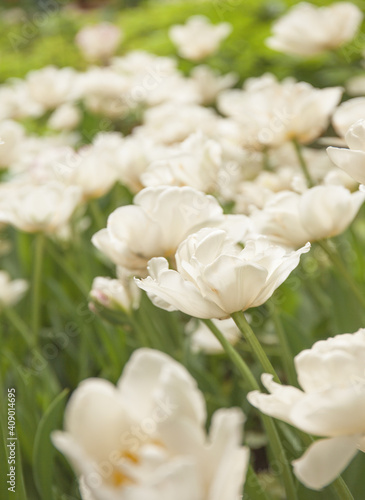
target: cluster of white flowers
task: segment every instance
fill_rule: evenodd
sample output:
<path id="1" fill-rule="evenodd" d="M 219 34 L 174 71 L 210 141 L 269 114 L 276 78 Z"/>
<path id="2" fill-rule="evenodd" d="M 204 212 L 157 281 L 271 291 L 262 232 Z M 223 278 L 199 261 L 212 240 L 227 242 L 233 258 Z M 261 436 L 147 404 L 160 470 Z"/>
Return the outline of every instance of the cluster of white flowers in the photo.
<path id="1" fill-rule="evenodd" d="M 75 41 L 87 60 L 102 65 L 88 67 L 84 72 L 50 66 L 29 73 L 24 80 L 10 81 L 0 87 L 0 166 L 6 173 L 0 186 L 0 223 L 31 233 L 42 232 L 53 238 L 71 238 L 89 205 L 122 184 L 134 198 L 133 203 L 116 208 L 91 239 L 98 252 L 115 264 L 117 278 L 95 277 L 90 295 L 93 304 L 129 316 L 139 305 L 142 288 L 157 307 L 202 319 L 211 319 L 233 345 L 240 332 L 228 316 L 264 304 L 298 265 L 302 254 L 309 252 L 312 243 L 341 234 L 352 224 L 365 198 L 357 183 L 365 183 L 365 96 L 341 103 L 343 87 L 320 88 L 289 78 L 279 82 L 272 73 L 245 80 L 241 88 L 232 88 L 239 79 L 235 74 L 221 75 L 206 65 L 196 66 L 187 77 L 178 68 L 177 59 L 136 51 L 117 57 L 113 56 L 123 36 L 120 30 L 109 23 L 80 30 Z M 159 351 L 141 349 L 131 357 L 116 388 L 106 380 L 83 381 L 68 403 L 65 419 L 65 432 L 52 435 L 55 445 L 69 458 L 79 476 L 83 499 L 104 500 L 131 499 L 238 500 L 248 465 L 248 452 L 241 442 L 244 417 L 239 409 L 218 410 L 206 435 L 206 409 L 196 383 L 183 367 Z M 252 392 L 248 400 L 264 413 L 282 419 L 305 432 L 327 438 L 315 442 L 293 468 L 298 479 L 311 488 L 319 489 L 333 481 L 359 449 L 365 451 L 365 426 L 364 385 L 354 387 L 353 380 L 364 373 L 365 335 L 363 330 L 319 342 L 295 358 L 298 378 L 303 391 L 274 383 L 268 374 L 262 378 L 271 395 Z M 275 24 L 268 46 L 289 53 L 309 56 L 338 47 L 353 38 L 363 16 L 357 7 L 344 1 L 324 9 L 301 3 Z M 226 23 L 212 25 L 206 17 L 196 16 L 168 32 L 181 57 L 198 62 L 213 53 L 232 28 Z M 191 326 L 193 350 L 216 352 L 221 348 L 203 324 Z M 0 307 L 13 305 L 27 288 L 23 281 L 11 282 L 3 273 Z M 27 117 L 38 118 L 50 113 L 47 137 L 37 137 L 26 132 L 18 121 Z M 85 112 L 100 118 L 100 131 L 87 141 L 76 132 Z M 120 134 L 117 124 L 135 113 L 139 118 L 129 135 Z M 338 136 L 325 139 L 336 146 L 323 150 L 321 140 L 331 124 Z"/>

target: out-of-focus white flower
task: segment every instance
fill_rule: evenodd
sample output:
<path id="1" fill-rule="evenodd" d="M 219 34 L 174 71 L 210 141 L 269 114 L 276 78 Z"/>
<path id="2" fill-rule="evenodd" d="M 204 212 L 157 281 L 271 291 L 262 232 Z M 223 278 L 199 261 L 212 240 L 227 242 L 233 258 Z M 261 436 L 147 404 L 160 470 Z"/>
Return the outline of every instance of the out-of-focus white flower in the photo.
<path id="1" fill-rule="evenodd" d="M 204 323 L 200 321 L 196 325 L 196 320 L 192 319 L 186 326 L 186 332 L 191 338 L 191 346 L 193 351 L 197 352 L 201 351 L 207 354 L 216 354 L 224 351 L 223 350 L 222 346 L 210 330 Z M 219 320 L 213 319 L 212 321 L 230 343 L 235 344 L 239 339 L 241 334 L 237 326 L 234 322 L 232 318 L 227 318 L 229 319 Z"/>
<path id="2" fill-rule="evenodd" d="M 326 438 L 315 441 L 300 459 L 293 461 L 294 471 L 299 480 L 309 488 L 318 490 L 335 480 L 347 466 L 358 450 L 365 452 L 365 390 L 364 377 L 365 355 L 365 328 L 353 334 L 345 334 L 317 342 L 309 349 L 303 351 L 294 358 L 299 383 L 303 390 L 288 386 L 280 385 L 272 381 L 272 375 L 266 374 L 262 375 L 262 382 L 271 394 L 262 394 L 257 391 L 249 393 L 248 399 L 251 404 L 267 415 L 283 420 L 307 433 Z"/>
<path id="3" fill-rule="evenodd" d="M 365 95 L 365 76 L 363 75 L 359 75 L 349 79 L 346 83 L 346 90 L 349 95 L 354 96 L 361 96 Z"/>
<path id="4" fill-rule="evenodd" d="M 22 80 L 13 79 L 7 83 L 0 86 L 0 120 L 5 119 L 19 119 L 30 116 L 32 117 L 36 117 L 42 114 L 44 110 L 43 106 L 39 103 L 33 100 L 30 95 L 27 83 Z"/>
<path id="5" fill-rule="evenodd" d="M 69 103 L 65 103 L 57 108 L 52 114 L 48 121 L 48 126 L 55 130 L 71 130 L 75 128 L 79 123 L 81 119 L 81 113 L 79 109 L 74 105 Z"/>
<path id="6" fill-rule="evenodd" d="M 247 148 L 259 150 L 269 147 L 276 147 L 294 139 L 303 144 L 309 143 L 319 137 L 326 128 L 331 115 L 341 98 L 342 91 L 340 87 L 317 89 L 305 82 L 297 82 L 290 78 L 279 83 L 272 74 L 267 74 L 259 78 L 253 78 L 246 81 L 244 90 L 233 89 L 222 92 L 218 97 L 218 107 L 221 112 L 234 119 L 239 123 L 242 129 L 242 145 Z"/>
<path id="7" fill-rule="evenodd" d="M 133 134 L 123 138 L 119 147 L 113 151 L 113 158 L 115 169 L 117 173 L 118 179 L 121 183 L 127 186 L 131 192 L 136 193 L 143 189 L 141 178 L 142 174 L 147 170 L 149 164 L 158 159 L 168 156 L 170 149 L 162 145 L 159 145 L 149 138 L 142 135 L 133 135 Z"/>
<path id="8" fill-rule="evenodd" d="M 267 45 L 271 48 L 285 53 L 306 56 L 312 56 L 327 50 L 335 49 L 352 40 L 363 18 L 361 10 L 355 5 L 349 2 L 341 2 L 335 3 L 326 7 L 318 7 L 304 1 L 293 7 L 287 14 L 274 23 L 272 30 L 274 35 L 267 39 Z"/>
<path id="9" fill-rule="evenodd" d="M 169 269 L 168 261 L 164 257 L 150 259 L 148 267 L 150 276 L 136 282 L 145 291 L 155 305 L 168 311 L 179 310 L 194 317 L 224 319 L 234 312 L 245 310 L 263 304 L 286 279 L 292 270 L 298 265 L 301 254 L 309 251 L 310 243 L 295 252 L 288 252 L 282 247 L 270 244 L 266 239 L 262 238 L 255 241 L 248 241 L 243 249 L 229 238 L 223 229 L 207 228 L 192 234 L 180 244 L 175 256 L 178 271 Z"/>
<path id="10" fill-rule="evenodd" d="M 197 132 L 189 137 L 175 149 L 173 154 L 165 159 L 152 162 L 146 172 L 141 175 L 141 181 L 144 186 L 174 185 L 177 186 L 189 186 L 195 189 L 206 192 L 215 192 L 218 187 L 218 174 L 219 170 L 222 166 L 222 149 L 219 143 L 204 136 L 201 132 Z"/>
<path id="11" fill-rule="evenodd" d="M 147 110 L 144 115 L 143 125 L 136 129 L 136 134 L 146 136 L 157 142 L 168 145 L 180 142 L 196 131 L 201 130 L 205 135 L 212 136 L 216 134 L 216 129 L 219 118 L 213 109 L 193 104 L 187 104 L 183 106 L 177 106 L 173 103 L 165 103 Z"/>
<path id="12" fill-rule="evenodd" d="M 97 114 L 101 114 L 113 119 L 121 118 L 127 114 L 133 108 L 139 103 L 132 101 L 128 98 L 130 90 L 130 80 L 126 77 L 115 72 L 108 67 L 105 68 L 92 67 L 84 73 L 80 79 L 81 94 L 87 108 Z"/>
<path id="13" fill-rule="evenodd" d="M 230 33 L 233 27 L 228 23 L 221 23 L 217 25 L 212 25 L 206 16 L 197 15 L 189 18 L 185 25 L 175 25 L 170 28 L 169 33 L 170 38 L 176 46 L 181 57 L 194 61 L 198 61 L 215 52 L 218 48 L 222 40 L 226 38 Z"/>
<path id="14" fill-rule="evenodd" d="M 245 217 L 227 216 L 223 215 L 223 211 L 216 199 L 191 188 L 185 187 L 163 187 L 143 189 L 134 199 L 134 205 L 124 206 L 117 209 L 108 217 L 107 228 L 98 231 L 92 238 L 93 244 L 116 264 L 128 269 L 135 274 L 144 275 L 148 262 L 152 257 L 163 256 L 173 259 L 174 255 L 179 244 L 190 234 L 205 226 L 220 225 L 225 225 L 237 234 L 238 239 L 242 239 L 249 225 Z"/>
<path id="15" fill-rule="evenodd" d="M 80 203 L 81 193 L 79 188 L 75 186 L 66 187 L 62 184 L 58 183 L 51 183 L 42 185 L 26 184 L 13 182 L 2 185 L 2 195 L 4 195 L 0 202 L 0 222 L 11 224 L 17 228 L 27 232 L 36 232 L 55 233 L 65 225 L 69 220 L 78 204 Z"/>
<path id="16" fill-rule="evenodd" d="M 358 182 L 364 184 L 365 182 L 365 119 L 361 119 L 356 122 L 350 127 L 345 136 L 345 139 L 349 149 L 331 147 L 327 148 L 328 155 L 335 165 L 342 169 Z"/>
<path id="17" fill-rule="evenodd" d="M 78 80 L 78 75 L 74 69 L 66 67 L 64 68 L 58 68 L 54 66 L 48 66 L 39 70 L 35 70 L 28 73 L 26 77 L 27 86 L 31 99 L 42 105 L 46 109 L 53 109 L 65 103 L 77 99 L 79 91 Z"/>
<path id="18" fill-rule="evenodd" d="M 359 191 L 352 193 L 342 186 L 317 186 L 307 190 L 302 194 L 285 191 L 278 193 L 269 200 L 262 211 L 255 212 L 251 217 L 253 221 L 253 226 L 258 233 L 266 236 L 276 243 L 295 248 L 301 247 L 307 241 L 314 241 L 335 236 L 343 232 L 353 221 L 365 199 L 365 194 Z"/>
<path id="19" fill-rule="evenodd" d="M 238 75 L 234 73 L 229 73 L 222 76 L 207 65 L 200 65 L 192 69 L 191 76 L 195 84 L 200 96 L 200 103 L 206 105 L 211 104 L 215 101 L 218 94 L 223 90 L 233 87 L 238 80 Z"/>
<path id="20" fill-rule="evenodd" d="M 118 500 L 125 498 L 160 500 L 215 500 L 220 499 L 235 500 L 241 495 L 248 463 L 248 449 L 241 446 L 244 414 L 236 408 L 218 410 L 213 416 L 208 437 L 205 430 L 206 410 L 203 397 L 195 381 L 184 367 L 165 354 L 149 349 L 140 349 L 132 355 L 116 387 L 106 380 L 90 379 L 82 382 L 73 394 L 66 408 L 64 423 L 65 431 L 52 433 L 52 440 L 56 447 L 66 455 L 79 475 L 83 500 L 92 498 L 96 500 Z"/>
<path id="21" fill-rule="evenodd" d="M 86 60 L 91 61 L 99 61 L 106 62 L 115 52 L 122 38 L 122 31 L 119 27 L 107 22 L 103 22 L 96 25 L 83 27 L 77 34 L 75 40 L 82 53 Z"/>
<path id="22" fill-rule="evenodd" d="M 19 124 L 13 121 L 9 120 L 5 120 L 2 122 L 0 122 L 0 135 L 1 139 L 0 156 L 0 168 L 9 167 L 19 158 L 19 149 L 25 139 L 25 132 L 23 127 Z"/>
<path id="23" fill-rule="evenodd" d="M 332 119 L 332 123 L 334 128 L 336 132 L 340 137 L 344 137 L 351 125 L 361 119 L 365 119 L 365 97 L 357 97 L 344 102 L 337 108 L 333 115 Z"/>
<path id="24" fill-rule="evenodd" d="M 110 68 L 117 72 L 128 76 L 134 78 L 150 77 L 158 79 L 158 78 L 176 74 L 177 68 L 177 62 L 175 58 L 158 56 L 152 53 L 141 50 L 134 50 L 136 51 L 131 51 L 122 56 L 113 58 L 111 63 Z"/>
<path id="25" fill-rule="evenodd" d="M 137 309 L 139 307 L 140 299 L 140 290 L 134 282 L 130 280 L 114 279 L 106 277 L 96 277 L 93 281 L 90 296 L 93 301 L 108 309 L 115 310 L 121 310 L 128 313 L 133 309 Z"/>
<path id="26" fill-rule="evenodd" d="M 118 149 L 122 142 L 122 137 L 118 132 L 112 133 L 100 133 L 94 139 L 93 144 L 83 147 L 71 157 L 67 158 L 67 162 L 64 166 L 60 164 L 58 166 L 59 179 L 67 184 L 78 186 L 82 191 L 84 199 L 91 199 L 98 198 L 106 194 L 110 190 L 117 180 L 117 173 L 114 167 L 114 154 Z"/>
<path id="27" fill-rule="evenodd" d="M 7 272 L 0 270 L 0 310 L 4 308 L 13 306 L 20 300 L 28 289 L 28 284 L 26 280 L 20 279 L 12 280 Z"/>

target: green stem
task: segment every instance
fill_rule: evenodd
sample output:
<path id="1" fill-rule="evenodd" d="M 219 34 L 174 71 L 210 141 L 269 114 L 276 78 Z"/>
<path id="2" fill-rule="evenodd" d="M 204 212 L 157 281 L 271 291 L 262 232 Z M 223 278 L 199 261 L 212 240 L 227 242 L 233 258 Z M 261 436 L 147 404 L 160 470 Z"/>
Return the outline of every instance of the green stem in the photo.
<path id="1" fill-rule="evenodd" d="M 34 342 L 36 343 L 39 336 L 40 322 L 41 289 L 42 275 L 42 269 L 44 253 L 45 239 L 45 235 L 42 233 L 38 233 L 35 238 L 35 243 L 34 262 L 32 282 L 32 310 L 31 319 L 32 330 L 34 338 Z"/>
<path id="2" fill-rule="evenodd" d="M 34 338 L 31 331 L 30 331 L 28 326 L 15 311 L 13 308 L 9 307 L 4 309 L 3 313 L 5 316 L 19 332 L 22 336 L 30 349 L 34 348 L 35 346 Z"/>
<path id="3" fill-rule="evenodd" d="M 316 242 L 327 254 L 333 263 L 335 268 L 343 278 L 346 282 L 356 297 L 363 308 L 365 309 L 365 296 L 359 288 L 357 284 L 351 275 L 348 271 L 342 260 L 336 251 L 331 248 L 327 241 L 322 240 Z"/>
<path id="4" fill-rule="evenodd" d="M 250 369 L 246 363 L 241 357 L 236 350 L 232 345 L 215 325 L 211 320 L 200 320 L 206 324 L 222 346 L 227 355 L 231 360 L 247 383 L 251 390 L 260 390 L 259 384 L 257 382 Z"/>
<path id="5" fill-rule="evenodd" d="M 272 496 L 268 496 L 262 486 L 254 470 L 250 463 L 247 471 L 247 475 L 244 488 L 245 495 L 248 495 L 248 498 L 252 498 L 256 500 L 268 500 Z"/>
<path id="6" fill-rule="evenodd" d="M 280 316 L 276 310 L 275 306 L 271 307 L 272 318 L 275 326 L 275 330 L 278 337 L 281 348 L 282 354 L 282 359 L 286 374 L 288 378 L 288 382 L 292 385 L 297 386 L 297 378 L 295 368 L 294 369 L 293 357 L 286 335 L 284 329 Z"/>
<path id="7" fill-rule="evenodd" d="M 340 500 L 354 500 L 354 498 L 347 485 L 343 479 L 342 477 L 339 477 L 330 485 L 331 489 L 336 492 L 336 493 Z"/>
<path id="8" fill-rule="evenodd" d="M 106 224 L 106 220 L 101 211 L 97 200 L 95 199 L 89 201 L 89 206 L 95 222 L 97 226 L 98 230 L 104 228 Z"/>
<path id="9" fill-rule="evenodd" d="M 47 250 L 55 262 L 62 270 L 72 281 L 79 289 L 81 293 L 87 297 L 90 291 L 89 287 L 79 278 L 77 271 L 73 269 L 69 264 L 65 258 L 61 258 L 58 254 L 56 250 L 54 249 L 52 244 L 49 244 Z"/>
<path id="10" fill-rule="evenodd" d="M 265 372 L 273 375 L 274 379 L 277 383 L 280 383 L 280 380 L 275 370 L 261 345 L 247 321 L 245 317 L 243 312 L 239 311 L 231 314 L 232 318 L 250 346 L 254 354 L 262 366 Z"/>
<path id="11" fill-rule="evenodd" d="M 261 418 L 269 439 L 275 461 L 280 463 L 283 467 L 283 481 L 286 492 L 286 498 L 293 500 L 297 500 L 297 494 L 290 465 L 286 457 L 285 451 L 282 445 L 278 431 L 272 418 L 262 413 L 259 414 Z M 200 320 L 205 323 L 220 343 L 229 358 L 239 371 L 250 388 L 250 390 L 260 390 L 259 385 L 244 360 L 239 355 L 235 349 L 224 336 L 211 320 Z"/>
<path id="12" fill-rule="evenodd" d="M 293 142 L 292 140 L 295 149 L 300 166 L 305 177 L 309 188 L 313 187 L 315 184 L 309 172 L 307 164 L 302 152 L 302 149 L 299 143 L 294 139 Z"/>

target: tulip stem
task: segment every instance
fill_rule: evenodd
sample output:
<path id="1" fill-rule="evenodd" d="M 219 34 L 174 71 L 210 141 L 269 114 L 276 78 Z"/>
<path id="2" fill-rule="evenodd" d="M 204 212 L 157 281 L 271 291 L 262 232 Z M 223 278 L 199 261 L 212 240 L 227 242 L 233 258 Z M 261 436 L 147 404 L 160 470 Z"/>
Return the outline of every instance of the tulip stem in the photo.
<path id="1" fill-rule="evenodd" d="M 303 155 L 301 145 L 294 139 L 292 142 L 294 146 L 300 166 L 305 177 L 309 188 L 313 187 L 315 185 L 311 176 L 309 172 L 308 167 Z"/>
<path id="2" fill-rule="evenodd" d="M 273 455 L 276 463 L 280 462 L 283 467 L 283 481 L 286 493 L 286 498 L 293 500 L 297 500 L 297 493 L 294 482 L 291 468 L 289 464 L 276 426 L 272 418 L 262 413 L 260 415 L 268 436 L 272 450 Z M 242 376 L 247 382 L 250 387 L 250 390 L 260 390 L 258 383 L 245 362 L 235 349 L 214 324 L 211 320 L 202 320 L 211 331 L 220 343 L 229 358 L 239 371 Z M 240 313 L 233 313 L 239 316 L 240 316 Z"/>
<path id="3" fill-rule="evenodd" d="M 243 312 L 239 311 L 231 314 L 232 318 L 250 346 L 252 351 L 262 366 L 265 372 L 272 374 L 275 382 L 281 383 L 279 378 L 275 370 L 261 345 L 247 321 L 245 317 Z"/>
<path id="4" fill-rule="evenodd" d="M 89 203 L 90 209 L 96 225 L 98 229 L 98 230 L 103 228 L 106 224 L 105 218 L 96 199 L 93 199 L 89 201 Z"/>
<path id="5" fill-rule="evenodd" d="M 347 485 L 343 479 L 342 477 L 339 477 L 330 485 L 332 489 L 336 491 L 338 497 L 342 500 L 354 500 L 354 498 Z"/>
<path id="6" fill-rule="evenodd" d="M 358 287 L 356 283 L 351 275 L 348 271 L 342 260 L 336 251 L 331 248 L 327 241 L 321 240 L 317 241 L 318 245 L 325 251 L 334 265 L 335 268 L 344 279 L 356 297 L 363 308 L 365 309 L 365 296 Z"/>
<path id="7" fill-rule="evenodd" d="M 206 324 L 222 346 L 224 350 L 233 363 L 237 368 L 245 381 L 246 379 L 251 390 L 260 390 L 259 384 L 257 382 L 250 369 L 246 363 L 241 357 L 236 350 L 232 345 L 215 325 L 211 320 L 202 319 L 201 321 Z"/>
<path id="8" fill-rule="evenodd" d="M 5 316 L 15 328 L 20 333 L 27 344 L 29 348 L 35 347 L 34 338 L 31 331 L 30 331 L 28 326 L 15 311 L 12 307 L 6 307 L 3 312 Z"/>
<path id="9" fill-rule="evenodd" d="M 41 289 L 42 273 L 42 269 L 44 252 L 45 240 L 45 235 L 42 233 L 37 233 L 35 239 L 34 264 L 33 270 L 32 283 L 32 301 L 31 305 L 32 309 L 31 314 L 32 321 L 31 322 L 34 340 L 35 345 L 39 336 L 40 320 Z"/>
<path id="10" fill-rule="evenodd" d="M 284 329 L 280 316 L 276 310 L 275 305 L 272 308 L 272 318 L 275 326 L 275 330 L 281 347 L 282 353 L 282 359 L 286 374 L 288 378 L 288 382 L 292 385 L 297 386 L 297 378 L 296 373 L 293 362 L 293 357 Z"/>

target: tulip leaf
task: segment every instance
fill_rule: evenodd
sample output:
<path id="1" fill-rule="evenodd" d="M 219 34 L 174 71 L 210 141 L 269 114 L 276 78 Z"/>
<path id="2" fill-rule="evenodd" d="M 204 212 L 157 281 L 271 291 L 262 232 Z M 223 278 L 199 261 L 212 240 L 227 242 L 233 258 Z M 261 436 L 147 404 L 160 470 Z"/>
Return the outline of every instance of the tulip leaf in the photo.
<path id="1" fill-rule="evenodd" d="M 55 449 L 50 439 L 51 432 L 61 425 L 63 411 L 68 390 L 64 389 L 52 402 L 43 416 L 38 426 L 35 438 L 33 457 L 33 473 L 36 486 L 42 500 L 52 500 L 53 496 L 52 487 L 52 481 L 54 458 Z"/>

